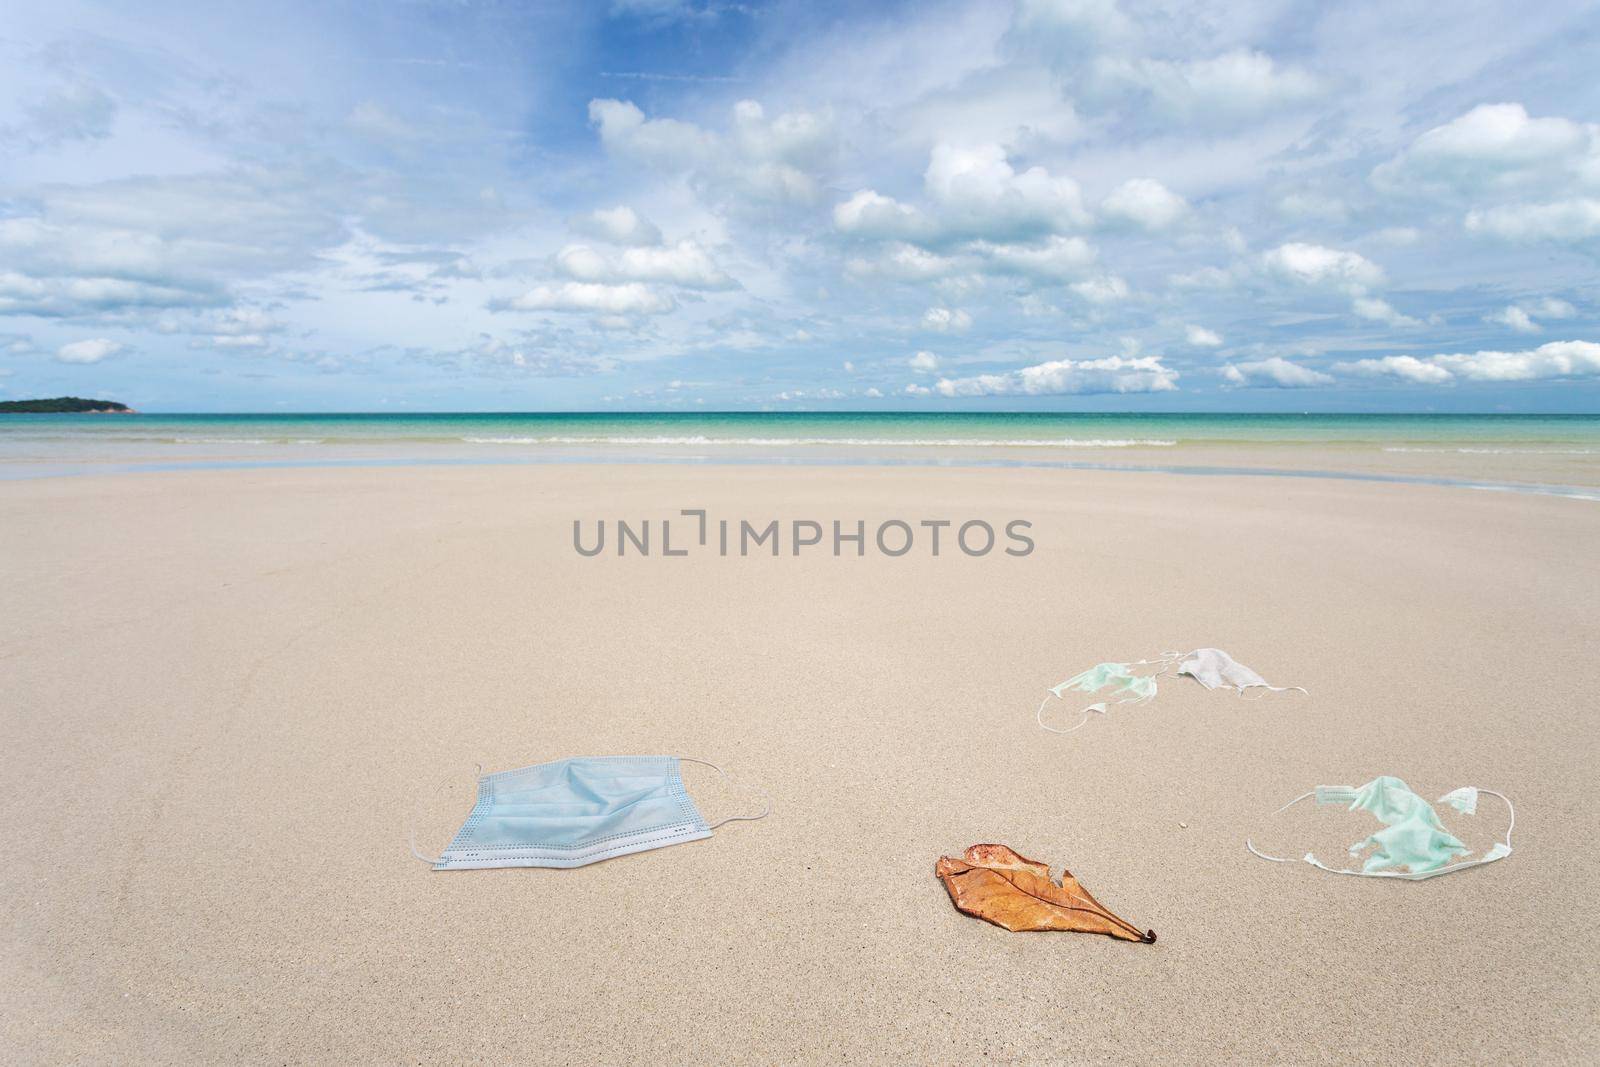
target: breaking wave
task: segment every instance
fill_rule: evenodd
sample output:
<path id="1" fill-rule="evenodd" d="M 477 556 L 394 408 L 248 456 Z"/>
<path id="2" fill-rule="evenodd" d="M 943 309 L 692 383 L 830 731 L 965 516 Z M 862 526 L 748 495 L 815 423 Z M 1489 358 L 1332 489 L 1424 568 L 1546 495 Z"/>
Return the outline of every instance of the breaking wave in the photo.
<path id="1" fill-rule="evenodd" d="M 960 438 L 928 439 L 801 437 L 761 437 L 729 438 L 696 435 L 692 436 L 466 436 L 460 438 L 464 443 L 502 445 L 669 445 L 777 447 L 804 446 L 1070 448 L 1174 447 L 1178 441 L 1167 439 L 964 439 Z"/>
<path id="2" fill-rule="evenodd" d="M 1600 450 L 1581 448 L 1499 448 L 1477 447 L 1426 447 L 1392 446 L 1382 450 L 1391 453 L 1521 455 L 1589 455 L 1600 454 Z"/>

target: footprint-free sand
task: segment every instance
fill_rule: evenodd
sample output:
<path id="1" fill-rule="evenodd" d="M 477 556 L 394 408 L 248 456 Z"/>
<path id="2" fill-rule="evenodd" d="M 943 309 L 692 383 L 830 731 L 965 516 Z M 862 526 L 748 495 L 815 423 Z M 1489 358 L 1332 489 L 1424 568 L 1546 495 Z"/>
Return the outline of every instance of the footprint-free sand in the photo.
<path id="1" fill-rule="evenodd" d="M 0 809 L 7 857 L 0 869 L 0 1056 L 8 1062 L 1109 1062 L 1591 1062 L 1600 1044 L 1600 804 L 1596 803 L 1600 502 L 1419 486 L 1088 471 L 615 465 L 174 472 L 0 482 Z M 770 818 L 724 825 L 711 839 L 570 870 L 430 871 L 408 848 L 441 849 L 471 806 L 475 764 L 491 772 L 575 754 L 690 754 L 727 766 L 740 784 L 689 765 L 688 786 L 708 818 L 751 810 L 756 782 L 773 797 Z M 1356 842 L 1377 824 L 1326 813 L 1275 823 L 1264 814 L 1318 783 L 1359 784 L 1387 772 L 1431 798 L 1468 783 L 1504 791 L 1518 803 L 1513 857 L 1477 870 L 1419 883 L 1343 878 L 1247 855 L 1246 833 L 1286 849 Z M 577 554 L 571 523 L 671 517 L 701 507 L 716 521 L 1030 520 L 1031 555 L 833 555 L 827 548 L 770 556 Z M 1073 873 L 1111 909 L 1160 935 L 1151 946 L 1077 934 L 1011 934 L 955 912 L 933 864 L 975 842 L 1001 842 Z M 1033 717 L 1043 690 L 1097 661 L 1217 645 L 1293 693 L 1243 699 L 1169 676 L 1151 705 L 1115 709 L 1067 737 L 1040 731 Z M 1479 848 L 1504 831 L 1503 812 L 1487 798 L 1473 819 L 1443 812 Z"/>

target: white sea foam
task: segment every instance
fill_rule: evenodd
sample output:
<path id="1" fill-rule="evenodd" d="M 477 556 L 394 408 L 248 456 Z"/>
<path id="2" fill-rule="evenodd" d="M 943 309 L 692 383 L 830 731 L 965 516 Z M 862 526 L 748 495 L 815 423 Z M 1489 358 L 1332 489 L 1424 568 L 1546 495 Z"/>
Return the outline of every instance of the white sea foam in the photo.
<path id="1" fill-rule="evenodd" d="M 663 445 L 767 447 L 814 446 L 1063 448 L 1173 447 L 1179 443 L 1175 440 L 1151 439 L 964 439 L 960 438 L 930 439 L 798 437 L 724 438 L 697 435 L 693 436 L 468 436 L 460 438 L 464 443 L 504 445 Z"/>
<path id="2" fill-rule="evenodd" d="M 1426 447 L 1392 446 L 1383 448 L 1385 452 L 1396 453 L 1457 454 L 1524 455 L 1591 455 L 1600 453 L 1598 449 L 1572 448 L 1560 448 L 1548 449 L 1540 448 Z"/>
<path id="3" fill-rule="evenodd" d="M 243 445 L 310 445 L 324 443 L 324 438 L 299 438 L 295 439 L 277 438 L 209 437 L 176 437 L 172 438 L 150 437 L 148 438 L 129 438 L 129 440 L 142 440 L 163 441 L 178 444 L 220 444 Z"/>

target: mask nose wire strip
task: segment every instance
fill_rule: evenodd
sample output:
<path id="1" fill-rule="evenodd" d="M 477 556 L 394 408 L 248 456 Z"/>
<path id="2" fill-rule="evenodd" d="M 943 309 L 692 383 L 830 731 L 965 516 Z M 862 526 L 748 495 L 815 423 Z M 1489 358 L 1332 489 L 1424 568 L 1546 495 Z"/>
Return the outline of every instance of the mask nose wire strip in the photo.
<path id="1" fill-rule="evenodd" d="M 411 807 L 411 813 L 409 835 L 410 850 L 413 856 L 431 866 L 435 866 L 442 862 L 442 858 L 425 856 L 420 850 L 417 840 L 417 828 L 419 809 L 423 796 L 419 794 L 414 797 Z M 449 783 L 440 783 L 434 792 L 435 797 L 444 790 Z M 482 764 L 478 762 L 475 766 L 475 776 L 481 777 L 482 771 Z"/>
<path id="2" fill-rule="evenodd" d="M 754 815 L 734 815 L 725 817 L 717 822 L 708 824 L 708 829 L 714 829 L 726 823 L 734 821 L 756 821 L 766 817 L 771 813 L 772 801 L 769 793 L 760 786 L 751 785 L 746 787 L 759 793 L 764 803 L 761 811 Z M 725 781 L 732 785 L 736 783 L 736 779 L 720 766 L 709 761 L 692 757 L 681 756 L 680 760 L 701 764 L 717 771 Z"/>
<path id="3" fill-rule="evenodd" d="M 1268 855 L 1258 850 L 1248 837 L 1245 844 L 1249 852 L 1261 859 L 1282 863 L 1297 862 L 1291 858 L 1282 858 Z M 1303 800 L 1315 795 L 1315 790 L 1300 795 L 1282 806 L 1268 816 L 1277 815 Z"/>

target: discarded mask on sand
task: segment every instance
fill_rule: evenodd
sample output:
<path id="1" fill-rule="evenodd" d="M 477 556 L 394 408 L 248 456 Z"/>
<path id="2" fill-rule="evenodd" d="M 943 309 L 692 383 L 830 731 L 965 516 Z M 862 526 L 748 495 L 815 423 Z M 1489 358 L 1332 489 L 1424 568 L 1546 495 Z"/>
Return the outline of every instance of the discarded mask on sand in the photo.
<path id="1" fill-rule="evenodd" d="M 1207 689 L 1230 688 L 1241 694 L 1254 687 L 1279 692 L 1292 689 L 1305 693 L 1303 687 L 1273 687 L 1256 672 L 1234 660 L 1228 653 L 1216 648 L 1202 648 L 1189 652 L 1164 651 L 1159 657 L 1124 663 L 1102 663 L 1053 687 L 1037 709 L 1036 720 L 1041 727 L 1052 732 L 1069 733 L 1085 725 L 1091 714 L 1106 714 L 1109 706 L 1146 703 L 1157 695 L 1157 679 L 1176 667 L 1178 674 L 1192 676 Z M 1065 729 L 1045 723 L 1044 714 L 1052 698 L 1061 700 L 1068 691 L 1098 694 L 1104 692 L 1108 699 L 1087 705 L 1078 724 Z M 1156 667 L 1152 673 L 1134 673 L 1139 667 Z"/>
<path id="2" fill-rule="evenodd" d="M 1154 931 L 1143 931 L 1103 907 L 1066 869 L 1059 884 L 1051 879 L 1049 866 L 1023 857 L 1005 845 L 979 844 L 967 848 L 962 859 L 945 856 L 937 860 L 936 869 L 957 909 L 1011 931 L 1072 931 L 1098 933 L 1125 940 L 1152 943 L 1157 939 Z"/>
<path id="3" fill-rule="evenodd" d="M 735 815 L 708 824 L 691 800 L 681 776 L 680 756 L 608 756 L 571 758 L 478 777 L 477 803 L 447 848 L 437 857 L 424 856 L 412 835 L 412 854 L 439 870 L 521 867 L 572 868 L 628 854 L 711 837 L 713 829 L 727 822 L 760 819 L 770 812 L 770 798 L 758 815 Z M 681 757 L 685 761 L 702 764 L 729 778 L 721 767 L 703 760 Z"/>
<path id="4" fill-rule="evenodd" d="M 1508 797 L 1495 791 L 1471 786 L 1457 788 L 1438 799 L 1468 817 L 1476 814 L 1479 794 L 1491 794 L 1505 803 L 1510 818 L 1503 841 L 1496 843 L 1479 858 L 1463 862 L 1451 862 L 1472 851 L 1445 829 L 1433 807 L 1396 776 L 1381 776 L 1358 788 L 1346 786 L 1320 786 L 1290 801 L 1272 814 L 1277 814 L 1310 797 L 1320 806 L 1339 805 L 1350 811 L 1366 810 L 1384 824 L 1384 828 L 1348 848 L 1352 858 L 1368 852 L 1361 869 L 1328 867 L 1308 851 L 1301 860 L 1331 874 L 1422 880 L 1497 861 L 1512 854 L 1510 840 L 1515 821 L 1514 809 Z M 1247 850 L 1260 858 L 1282 863 L 1296 862 L 1292 858 L 1276 857 L 1262 852 L 1247 838 Z"/>

